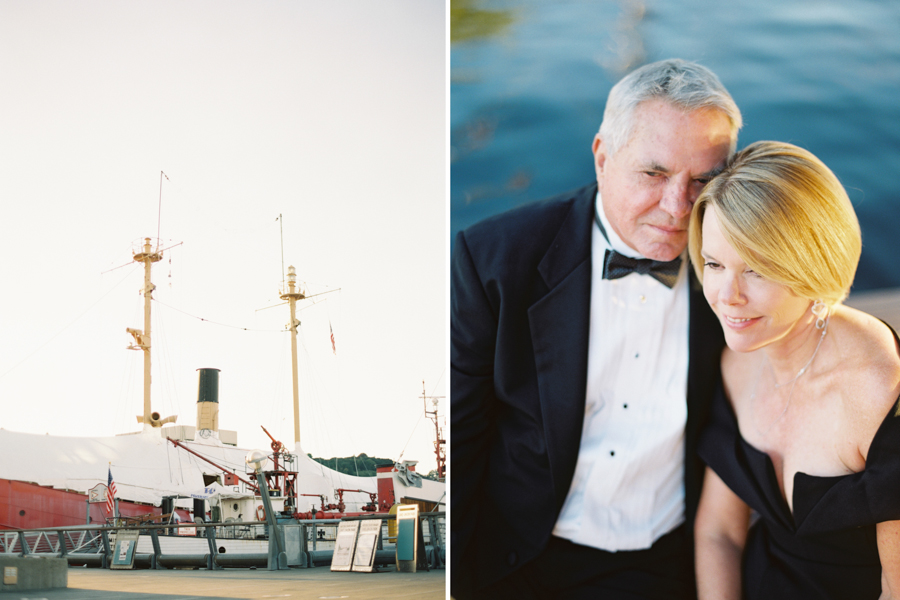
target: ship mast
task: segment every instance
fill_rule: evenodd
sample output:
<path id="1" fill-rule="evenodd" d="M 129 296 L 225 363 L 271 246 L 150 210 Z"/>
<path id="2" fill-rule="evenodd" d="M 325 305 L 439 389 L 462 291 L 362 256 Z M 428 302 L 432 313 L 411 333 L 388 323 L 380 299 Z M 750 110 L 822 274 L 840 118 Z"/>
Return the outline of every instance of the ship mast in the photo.
<path id="1" fill-rule="evenodd" d="M 151 238 L 144 238 L 143 247 L 133 255 L 133 260 L 144 264 L 144 284 L 142 292 L 144 297 L 144 330 L 125 328 L 133 337 L 135 343 L 128 349 L 143 350 L 144 375 L 143 384 L 143 414 L 137 417 L 138 422 L 151 427 L 157 428 L 168 422 L 175 422 L 178 416 L 172 416 L 161 420 L 159 414 L 151 411 L 151 307 L 152 293 L 156 288 L 151 279 L 151 272 L 152 264 L 162 259 L 162 251 L 152 249 Z"/>
<path id="2" fill-rule="evenodd" d="M 446 441 L 443 436 L 443 431 L 439 424 L 438 409 L 438 401 L 445 396 L 427 396 L 423 379 L 423 401 L 425 405 L 425 415 L 432 420 L 435 426 L 435 441 L 434 443 L 437 467 L 436 469 L 438 478 L 441 482 L 445 479 L 446 467 L 446 462 L 445 447 Z M 434 411 L 428 411 L 428 399 L 432 400 Z"/>
<path id="3" fill-rule="evenodd" d="M 295 266 L 289 266 L 287 278 L 288 282 L 288 291 L 281 293 L 280 299 L 288 301 L 290 309 L 290 323 L 289 327 L 291 334 L 292 368 L 293 396 L 294 429 L 295 443 L 299 446 L 300 440 L 299 395 L 299 390 L 297 336 L 297 327 L 301 324 L 296 318 L 296 302 L 307 297 L 297 284 Z"/>

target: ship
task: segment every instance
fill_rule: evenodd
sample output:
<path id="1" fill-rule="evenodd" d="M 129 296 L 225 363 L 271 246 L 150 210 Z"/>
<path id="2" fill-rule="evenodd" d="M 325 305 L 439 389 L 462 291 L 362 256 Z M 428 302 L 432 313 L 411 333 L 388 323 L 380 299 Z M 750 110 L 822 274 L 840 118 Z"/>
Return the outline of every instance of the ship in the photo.
<path id="1" fill-rule="evenodd" d="M 150 398 L 152 347 L 151 299 L 155 288 L 151 278 L 152 265 L 162 259 L 163 249 L 149 237 L 133 251 L 133 260 L 144 265 L 144 329 L 126 328 L 133 339 L 132 349 L 144 353 L 143 412 L 137 416 L 140 431 L 106 437 L 53 436 L 0 430 L 0 529 L 30 529 L 92 524 L 135 524 L 151 522 L 179 523 L 265 521 L 265 505 L 259 489 L 268 490 L 269 506 L 282 522 L 384 513 L 400 504 L 417 503 L 422 511 L 444 511 L 445 501 L 443 438 L 437 419 L 437 402 L 429 413 L 423 385 L 426 414 L 435 422 L 439 482 L 425 478 L 415 471 L 416 461 L 397 461 L 379 466 L 376 477 L 358 477 L 334 471 L 310 458 L 300 445 L 299 403 L 296 305 L 309 297 L 298 281 L 294 267 L 290 266 L 280 296 L 290 308 L 295 438 L 293 448 L 273 438 L 261 424 L 272 443 L 261 475 L 248 466 L 247 459 L 252 450 L 237 447 L 237 433 L 218 429 L 218 368 L 199 367 L 196 426 L 177 425 L 177 416 L 163 416 L 152 410 Z M 195 535 L 187 525 L 177 528 L 185 535 Z"/>

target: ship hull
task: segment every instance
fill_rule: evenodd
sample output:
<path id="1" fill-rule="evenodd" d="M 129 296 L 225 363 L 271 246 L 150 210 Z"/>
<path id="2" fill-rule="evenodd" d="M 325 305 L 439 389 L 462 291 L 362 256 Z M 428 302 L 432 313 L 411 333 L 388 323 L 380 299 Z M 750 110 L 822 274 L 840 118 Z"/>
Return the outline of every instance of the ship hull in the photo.
<path id="1" fill-rule="evenodd" d="M 111 513 L 106 513 L 106 503 L 88 503 L 88 494 L 70 490 L 63 490 L 23 481 L 0 479 L 0 529 L 27 529 L 71 526 L 91 524 L 104 524 Z M 157 516 L 161 515 L 161 508 L 150 505 L 120 500 L 118 508 L 121 517 L 138 517 L 152 514 Z"/>

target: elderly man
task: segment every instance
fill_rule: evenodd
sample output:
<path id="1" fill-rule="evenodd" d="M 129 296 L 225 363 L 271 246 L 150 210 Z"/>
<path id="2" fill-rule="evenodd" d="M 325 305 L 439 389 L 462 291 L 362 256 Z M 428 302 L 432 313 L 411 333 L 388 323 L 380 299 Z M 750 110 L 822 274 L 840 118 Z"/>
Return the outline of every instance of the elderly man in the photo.
<path id="1" fill-rule="evenodd" d="M 451 593 L 457 598 L 692 598 L 694 583 L 691 530 L 703 472 L 695 453 L 696 434 L 706 419 L 722 343 L 720 330 L 683 258 L 692 203 L 734 150 L 742 118 L 736 105 L 713 72 L 699 65 L 678 59 L 643 66 L 622 79 L 610 92 L 600 130 L 592 142 L 596 183 L 556 198 L 523 206 L 472 226 L 458 234 L 452 260 L 451 321 Z"/>

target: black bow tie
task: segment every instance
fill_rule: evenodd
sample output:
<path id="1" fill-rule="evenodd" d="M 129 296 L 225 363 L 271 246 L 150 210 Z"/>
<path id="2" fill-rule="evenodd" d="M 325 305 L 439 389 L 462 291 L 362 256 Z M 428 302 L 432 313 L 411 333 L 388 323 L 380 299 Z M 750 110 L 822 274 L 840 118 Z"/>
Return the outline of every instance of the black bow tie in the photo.
<path id="1" fill-rule="evenodd" d="M 680 257 L 668 262 L 664 262 L 647 259 L 636 259 L 623 255 L 613 249 L 606 249 L 604 260 L 602 278 L 611 280 L 623 277 L 633 272 L 643 275 L 649 275 L 671 289 L 676 283 L 681 263 Z M 607 234 L 599 216 L 599 212 L 595 212 L 595 221 L 604 238 L 609 242 Z"/>
<path id="2" fill-rule="evenodd" d="M 623 277 L 633 272 L 643 275 L 649 275 L 670 288 L 675 285 L 682 261 L 680 257 L 668 262 L 664 262 L 647 259 L 636 259 L 621 254 L 613 250 L 607 249 L 604 258 L 602 278 L 611 280 Z"/>

